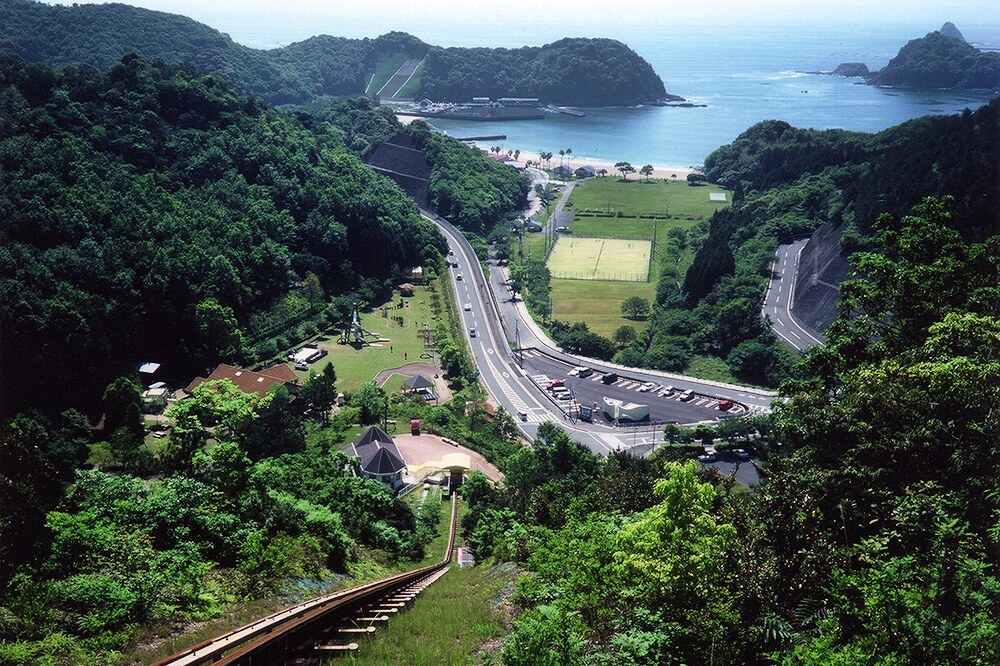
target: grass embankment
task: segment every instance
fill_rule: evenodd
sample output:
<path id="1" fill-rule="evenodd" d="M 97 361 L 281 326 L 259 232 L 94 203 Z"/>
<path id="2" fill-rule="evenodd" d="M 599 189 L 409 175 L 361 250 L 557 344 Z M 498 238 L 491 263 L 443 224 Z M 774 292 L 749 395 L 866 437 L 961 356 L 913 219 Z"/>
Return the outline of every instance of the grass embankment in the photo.
<path id="1" fill-rule="evenodd" d="M 495 576 L 486 568 L 459 569 L 454 563 L 447 573 L 417 597 L 411 608 L 394 616 L 390 622 L 371 637 L 360 640 L 357 652 L 346 656 L 341 662 L 361 666 L 379 666 L 387 664 L 401 664 L 421 666 L 437 666 L 443 664 L 477 664 L 471 654 L 487 641 L 504 633 L 503 627 L 491 601 L 497 597 L 503 587 L 512 583 L 509 575 Z M 425 565 L 439 560 L 446 544 L 450 505 L 445 500 L 442 504 L 442 521 L 438 539 L 428 545 Z M 467 509 L 467 505 L 460 500 L 458 510 L 459 522 Z M 456 535 L 456 548 L 463 540 Z M 418 490 L 411 497 L 419 499 Z"/>
<path id="2" fill-rule="evenodd" d="M 585 321 L 592 331 L 608 337 L 621 325 L 630 325 L 641 331 L 645 324 L 621 317 L 621 302 L 631 296 L 640 296 L 652 302 L 662 263 L 669 260 L 665 251 L 668 236 L 672 229 L 682 229 L 689 237 L 693 229 L 725 205 L 731 197 L 728 191 L 713 185 L 693 187 L 684 182 L 657 180 L 644 181 L 630 180 L 626 182 L 616 178 L 595 178 L 577 183 L 566 208 L 577 214 L 572 226 L 573 236 L 616 239 L 655 240 L 648 281 L 644 282 L 625 282 L 552 278 L 553 318 L 570 321 Z M 694 249 L 689 242 L 680 254 L 677 266 L 678 274 L 683 275 L 694 256 Z M 726 193 L 726 203 L 709 201 L 709 192 Z"/>
<path id="3" fill-rule="evenodd" d="M 421 60 L 415 69 L 413 74 L 409 79 L 399 90 L 395 96 L 397 98 L 411 98 L 415 96 L 420 87 L 421 81 L 421 77 L 425 64 L 425 60 Z"/>
<path id="4" fill-rule="evenodd" d="M 337 374 L 337 386 L 339 391 L 351 393 L 362 385 L 373 380 L 380 370 L 398 367 L 408 363 L 419 362 L 434 363 L 432 350 L 425 348 L 423 330 L 427 325 L 432 331 L 440 314 L 440 305 L 435 306 L 440 279 L 430 285 L 415 287 L 413 297 L 402 298 L 396 294 L 392 300 L 368 312 L 360 313 L 361 327 L 389 340 L 362 347 L 339 343 L 339 334 L 332 332 L 305 342 L 301 346 L 318 346 L 329 354 L 309 367 L 319 374 L 328 363 L 333 363 Z M 296 371 L 304 379 L 308 372 Z M 383 307 L 389 308 L 383 317 Z M 398 307 L 402 300 L 404 307 Z"/>
<path id="5" fill-rule="evenodd" d="M 394 53 L 392 54 L 384 54 L 380 56 L 365 92 L 366 95 L 376 94 L 392 77 L 403 63 L 407 61 L 407 56 L 402 53 Z"/>

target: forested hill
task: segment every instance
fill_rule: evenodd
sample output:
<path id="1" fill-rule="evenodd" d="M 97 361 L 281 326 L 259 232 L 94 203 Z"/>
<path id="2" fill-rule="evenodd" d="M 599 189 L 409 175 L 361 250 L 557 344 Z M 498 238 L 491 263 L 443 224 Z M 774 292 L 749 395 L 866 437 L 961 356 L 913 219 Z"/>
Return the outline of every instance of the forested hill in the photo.
<path id="1" fill-rule="evenodd" d="M 541 101 L 586 106 L 606 106 L 654 102 L 666 99 L 682 99 L 666 92 L 662 81 L 649 64 L 625 44 L 611 39 L 568 38 L 540 47 L 526 47 L 514 49 L 458 48 L 432 48 L 428 53 L 422 78 L 421 95 L 436 100 L 448 99 L 467 100 L 474 96 L 505 97 L 538 97 Z"/>
<path id="2" fill-rule="evenodd" d="M 868 76 L 869 82 L 877 85 L 923 89 L 1000 89 L 1000 53 L 981 51 L 959 39 L 943 35 L 935 30 L 922 38 L 909 41 L 884 68 Z"/>
<path id="3" fill-rule="evenodd" d="M 234 42 L 229 36 L 186 17 L 119 4 L 55 6 L 29 0 L 0 0 L 0 53 L 14 54 L 29 62 L 42 62 L 58 67 L 86 63 L 106 71 L 128 52 L 137 52 L 148 60 L 191 63 L 203 73 L 215 73 L 273 104 L 305 103 L 318 97 L 362 94 L 378 66 L 396 66 L 406 59 L 427 58 L 417 95 L 441 101 L 468 101 L 473 96 L 487 95 L 495 97 L 538 96 L 547 102 L 593 106 L 643 103 L 676 98 L 665 93 L 662 82 L 649 64 L 621 42 L 603 39 L 565 39 L 545 46 L 516 49 L 445 49 L 428 45 L 406 33 L 389 33 L 373 39 L 351 39 L 321 35 L 284 47 L 267 50 L 252 49 Z"/>
<path id="4" fill-rule="evenodd" d="M 279 113 L 216 77 L 197 74 L 190 65 L 147 64 L 132 54 L 105 74 L 87 66 L 57 69 L 0 57 L 0 318 L 4 335 L 0 361 L 5 378 L 0 401 L 4 415 L 29 407 L 48 412 L 92 405 L 110 381 L 146 359 L 159 360 L 186 380 L 218 362 L 268 358 L 280 351 L 275 337 L 307 316 L 323 316 L 330 297 L 351 292 L 364 301 L 400 273 L 440 258 L 445 244 L 433 226 L 420 218 L 415 204 L 391 181 L 374 173 L 342 144 L 345 137 L 358 144 L 389 120 L 361 105 L 337 127 L 309 116 Z"/>

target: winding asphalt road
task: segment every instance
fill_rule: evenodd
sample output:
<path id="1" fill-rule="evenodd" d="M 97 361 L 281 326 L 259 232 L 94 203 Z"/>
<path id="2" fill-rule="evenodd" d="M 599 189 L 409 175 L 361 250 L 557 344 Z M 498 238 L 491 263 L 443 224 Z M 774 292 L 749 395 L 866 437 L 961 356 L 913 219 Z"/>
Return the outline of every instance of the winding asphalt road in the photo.
<path id="1" fill-rule="evenodd" d="M 751 388 L 704 381 L 666 373 L 628 368 L 596 360 L 563 353 L 532 320 L 520 300 L 513 301 L 506 285 L 506 269 L 491 264 L 488 277 L 468 241 L 452 224 L 430 212 L 423 211 L 424 216 L 438 225 L 454 254 L 448 257 L 459 264 L 450 271 L 467 339 L 481 380 L 494 402 L 513 415 L 522 434 L 530 440 L 535 438 L 539 424 L 546 421 L 555 421 L 574 438 L 595 452 L 605 454 L 615 450 L 635 449 L 637 453 L 646 453 L 662 442 L 661 426 L 613 427 L 599 418 L 593 423 L 570 420 L 546 391 L 539 387 L 519 364 L 520 357 L 511 349 L 519 339 L 520 347 L 564 363 L 565 367 L 589 366 L 599 373 L 616 372 L 633 381 L 668 383 L 681 391 L 690 389 L 701 396 L 732 400 L 754 410 L 766 410 L 775 397 L 773 393 Z M 691 420 L 705 420 L 705 408 L 691 406 Z M 647 394 L 639 394 L 645 399 L 657 399 Z"/>
<path id="2" fill-rule="evenodd" d="M 801 254 L 809 239 L 802 239 L 792 243 L 779 246 L 772 268 L 771 277 L 762 307 L 762 315 L 779 338 L 797 351 L 802 351 L 813 345 L 822 344 L 826 341 L 821 334 L 797 321 L 791 312 L 794 299 L 796 274 Z"/>

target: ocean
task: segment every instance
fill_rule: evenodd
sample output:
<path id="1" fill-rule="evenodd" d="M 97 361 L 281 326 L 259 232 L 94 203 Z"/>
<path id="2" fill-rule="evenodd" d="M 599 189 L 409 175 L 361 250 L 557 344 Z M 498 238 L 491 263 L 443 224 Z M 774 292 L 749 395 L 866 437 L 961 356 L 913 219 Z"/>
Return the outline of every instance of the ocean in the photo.
<path id="1" fill-rule="evenodd" d="M 291 16 L 260 20 L 253 17 L 225 15 L 199 19 L 224 32 L 240 43 L 256 48 L 271 48 L 321 34 L 354 37 L 374 37 L 390 29 L 410 32 L 431 45 L 507 47 L 545 44 L 566 36 L 609 37 L 622 40 L 652 64 L 668 91 L 707 106 L 703 108 L 644 107 L 632 108 L 588 108 L 584 118 L 551 115 L 544 120 L 492 122 L 434 120 L 431 125 L 454 136 L 508 135 L 506 141 L 490 141 L 506 150 L 552 151 L 571 148 L 574 157 L 680 166 L 700 165 L 712 150 L 731 141 L 753 124 L 766 119 L 782 119 L 797 127 L 875 132 L 925 114 L 953 114 L 985 104 L 991 95 L 984 93 L 917 92 L 874 88 L 855 79 L 807 73 L 831 70 L 842 62 L 864 62 L 872 70 L 883 67 L 906 42 L 941 27 L 937 25 L 823 26 L 697 25 L 597 26 L 575 25 L 561 32 L 557 24 L 496 25 L 432 22 L 386 27 L 342 22 L 330 26 L 313 16 L 308 22 Z M 981 48 L 996 49 L 1000 44 L 1000 25 L 959 26 L 968 41 Z"/>

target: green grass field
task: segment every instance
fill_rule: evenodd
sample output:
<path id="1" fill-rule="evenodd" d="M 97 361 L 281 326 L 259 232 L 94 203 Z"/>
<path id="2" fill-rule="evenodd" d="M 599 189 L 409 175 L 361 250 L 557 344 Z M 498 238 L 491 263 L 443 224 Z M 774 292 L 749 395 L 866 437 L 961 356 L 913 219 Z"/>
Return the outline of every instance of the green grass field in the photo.
<path id="1" fill-rule="evenodd" d="M 402 53 L 382 54 L 381 55 L 365 92 L 366 95 L 375 94 L 387 83 L 399 68 L 407 59 L 406 55 Z"/>
<path id="2" fill-rule="evenodd" d="M 367 346 L 359 348 L 338 344 L 339 332 L 332 332 L 296 346 L 319 346 L 329 354 L 309 367 L 319 374 L 327 363 L 333 363 L 337 374 L 337 391 L 351 393 L 362 385 L 373 380 L 377 373 L 384 369 L 398 367 L 410 362 L 433 362 L 432 358 L 421 358 L 421 354 L 431 354 L 424 347 L 422 329 L 426 323 L 433 329 L 437 318 L 431 307 L 431 293 L 429 287 L 417 286 L 414 291 L 414 296 L 402 299 L 407 306 L 401 309 L 389 309 L 387 318 L 382 316 L 380 307 L 370 312 L 361 313 L 361 325 L 367 330 L 389 339 L 389 342 L 375 343 L 382 346 Z M 388 305 L 399 305 L 400 299 L 398 295 Z M 392 317 L 402 317 L 403 325 L 398 324 Z M 308 372 L 297 371 L 298 375 L 304 379 Z"/>
<path id="3" fill-rule="evenodd" d="M 571 322 L 578 321 L 586 322 L 590 330 L 606 337 L 610 337 L 616 329 L 623 325 L 631 325 L 639 332 L 645 328 L 645 322 L 630 320 L 622 317 L 620 310 L 621 303 L 631 296 L 640 296 L 652 302 L 655 295 L 655 285 L 650 282 L 615 282 L 591 280 L 551 279 L 551 295 L 553 307 L 552 318 Z"/>
<path id="4" fill-rule="evenodd" d="M 578 212 L 588 211 L 612 216 L 620 212 L 625 215 L 657 215 L 696 219 L 707 218 L 718 209 L 728 205 L 732 195 L 729 191 L 714 185 L 692 187 L 685 182 L 654 180 L 647 182 L 632 180 L 624 182 L 617 178 L 608 177 L 588 179 L 577 184 L 570 198 L 571 210 Z M 727 202 L 713 202 L 709 200 L 709 193 L 721 192 L 726 194 Z"/>
<path id="5" fill-rule="evenodd" d="M 600 238 L 578 238 L 571 236 L 563 236 L 558 239 L 550 257 L 548 265 L 553 277 L 564 279 L 646 282 L 648 279 L 651 242 L 643 240 L 631 240 Z"/>

